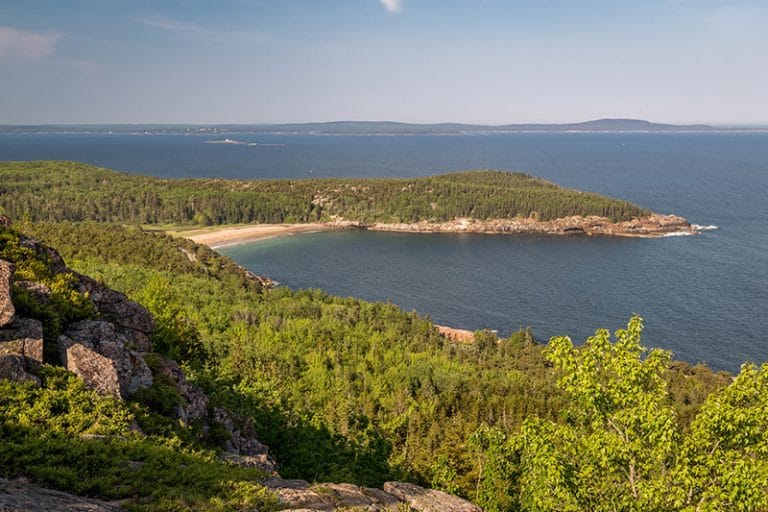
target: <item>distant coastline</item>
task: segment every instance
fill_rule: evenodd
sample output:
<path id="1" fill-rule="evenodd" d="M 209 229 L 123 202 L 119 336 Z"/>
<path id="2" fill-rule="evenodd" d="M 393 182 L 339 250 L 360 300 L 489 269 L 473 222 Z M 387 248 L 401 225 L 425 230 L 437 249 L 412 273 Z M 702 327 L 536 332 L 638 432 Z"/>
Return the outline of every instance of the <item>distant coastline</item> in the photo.
<path id="1" fill-rule="evenodd" d="M 239 134 L 264 135 L 474 135 L 516 133 L 707 133 L 730 132 L 768 132 L 768 126 L 752 125 L 666 124 L 637 119 L 597 119 L 582 122 L 568 123 L 522 123 L 495 125 L 484 125 L 461 123 L 440 123 L 424 124 L 387 121 L 342 121 L 272 124 L 220 124 L 214 125 L 114 124 L 92 125 L 0 125 L 0 134 L 41 134 L 148 135 L 194 135 L 223 136 Z M 228 139 L 205 141 L 211 143 L 236 144 L 249 144 L 244 142 L 232 141 Z"/>

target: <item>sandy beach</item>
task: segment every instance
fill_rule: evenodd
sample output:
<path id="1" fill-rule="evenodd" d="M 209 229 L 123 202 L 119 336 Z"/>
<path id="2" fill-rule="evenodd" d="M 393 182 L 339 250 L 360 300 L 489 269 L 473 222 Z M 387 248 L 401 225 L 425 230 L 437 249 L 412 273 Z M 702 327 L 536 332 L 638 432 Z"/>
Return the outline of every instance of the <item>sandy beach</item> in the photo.
<path id="1" fill-rule="evenodd" d="M 206 245 L 213 249 L 276 237 L 302 233 L 308 233 L 338 229 L 328 225 L 316 223 L 308 224 L 259 224 L 255 225 L 206 229 L 179 233 L 179 235 L 198 243 Z"/>

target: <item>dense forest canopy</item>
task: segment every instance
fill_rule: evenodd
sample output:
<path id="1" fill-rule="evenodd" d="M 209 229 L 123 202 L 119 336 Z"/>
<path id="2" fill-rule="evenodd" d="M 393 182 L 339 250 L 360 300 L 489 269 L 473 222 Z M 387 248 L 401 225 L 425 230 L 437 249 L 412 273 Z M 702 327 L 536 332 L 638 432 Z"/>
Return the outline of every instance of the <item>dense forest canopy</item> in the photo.
<path id="1" fill-rule="evenodd" d="M 336 218 L 365 223 L 384 222 L 448 221 L 456 218 L 503 219 L 519 216 L 550 220 L 575 215 L 599 215 L 618 221 L 649 214 L 648 210 L 628 202 L 590 193 L 560 187 L 550 182 L 524 174 L 486 170 L 462 172 L 415 178 L 377 179 L 235 180 L 213 179 L 163 179 L 116 172 L 74 162 L 0 162 L 0 204 L 12 218 L 36 221 L 90 221 L 141 224 L 213 225 L 241 223 L 299 223 L 330 220 Z"/>

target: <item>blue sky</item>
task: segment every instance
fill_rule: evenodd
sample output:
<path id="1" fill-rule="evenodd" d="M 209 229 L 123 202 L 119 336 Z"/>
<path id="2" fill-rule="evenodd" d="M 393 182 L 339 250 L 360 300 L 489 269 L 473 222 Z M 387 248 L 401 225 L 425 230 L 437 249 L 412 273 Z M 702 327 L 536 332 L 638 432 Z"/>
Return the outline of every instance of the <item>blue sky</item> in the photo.
<path id="1" fill-rule="evenodd" d="M 393 120 L 411 122 L 464 122 L 498 124 L 516 122 L 569 122 L 604 117 L 632 117 L 664 122 L 768 124 L 768 0 L 669 0 L 167 0 L 0 0 L 0 124 L 37 123 L 258 123 L 345 120 Z"/>

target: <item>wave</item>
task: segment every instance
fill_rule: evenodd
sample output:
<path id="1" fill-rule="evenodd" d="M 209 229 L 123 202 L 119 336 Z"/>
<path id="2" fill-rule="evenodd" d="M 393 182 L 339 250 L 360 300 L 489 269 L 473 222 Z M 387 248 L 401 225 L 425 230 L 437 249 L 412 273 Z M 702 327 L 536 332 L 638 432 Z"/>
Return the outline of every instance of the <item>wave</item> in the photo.
<path id="1" fill-rule="evenodd" d="M 678 232 L 674 232 L 666 233 L 659 236 L 664 237 L 669 237 L 686 236 L 690 236 L 696 233 L 695 232 L 681 231 L 680 231 Z"/>

